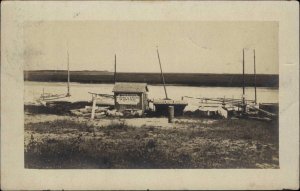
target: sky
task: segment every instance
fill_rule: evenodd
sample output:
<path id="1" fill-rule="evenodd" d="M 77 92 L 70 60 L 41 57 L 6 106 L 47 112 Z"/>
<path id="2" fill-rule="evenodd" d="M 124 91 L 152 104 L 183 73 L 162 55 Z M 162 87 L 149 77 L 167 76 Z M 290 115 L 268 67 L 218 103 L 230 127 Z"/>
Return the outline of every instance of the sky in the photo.
<path id="1" fill-rule="evenodd" d="M 158 48 L 161 60 L 163 71 L 170 73 L 242 73 L 243 47 L 245 51 L 245 72 L 253 74 L 253 48 L 256 53 L 256 72 L 262 74 L 279 74 L 278 51 L 278 22 L 266 21 L 255 22 L 243 21 L 239 22 L 193 21 L 41 21 L 39 22 L 27 22 L 24 27 L 24 70 L 65 70 L 67 66 L 67 51 L 69 55 L 70 70 L 99 70 L 114 71 L 114 54 L 117 58 L 117 72 L 160 72 L 156 49 Z"/>

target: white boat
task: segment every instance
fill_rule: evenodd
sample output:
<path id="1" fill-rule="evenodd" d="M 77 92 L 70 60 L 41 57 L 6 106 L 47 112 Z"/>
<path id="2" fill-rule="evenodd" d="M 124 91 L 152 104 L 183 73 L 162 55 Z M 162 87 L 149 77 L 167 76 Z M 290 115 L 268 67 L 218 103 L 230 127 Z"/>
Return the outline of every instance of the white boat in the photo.
<path id="1" fill-rule="evenodd" d="M 66 101 L 70 99 L 67 99 L 71 97 L 70 90 L 70 78 L 69 61 L 69 54 L 67 51 L 67 93 L 63 94 L 59 94 L 45 93 L 43 88 L 43 93 L 41 95 L 37 100 L 37 102 L 42 104 L 43 105 L 47 106 L 48 101 L 49 102 L 58 101 Z"/>

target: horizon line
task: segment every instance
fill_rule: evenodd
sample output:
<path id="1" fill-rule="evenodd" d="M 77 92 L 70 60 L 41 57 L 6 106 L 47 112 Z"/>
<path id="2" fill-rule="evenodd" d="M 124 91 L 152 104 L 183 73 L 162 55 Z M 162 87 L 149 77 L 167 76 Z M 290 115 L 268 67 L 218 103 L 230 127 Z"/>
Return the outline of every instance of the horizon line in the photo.
<path id="1" fill-rule="evenodd" d="M 164 72 L 164 74 L 212 74 L 229 75 L 242 75 L 242 73 L 208 73 L 190 72 Z M 70 70 L 70 72 L 97 72 L 114 73 L 113 71 L 101 70 Z M 24 70 L 24 72 L 40 72 L 53 71 L 57 72 L 64 71 L 68 71 L 66 70 L 55 70 L 48 69 L 44 70 Z M 127 72 L 121 71 L 123 72 L 117 72 L 117 74 L 120 73 L 124 73 L 141 74 L 160 74 L 160 72 Z M 277 73 L 256 73 L 256 75 L 280 75 Z M 245 73 L 245 75 L 253 74 L 255 73 Z"/>

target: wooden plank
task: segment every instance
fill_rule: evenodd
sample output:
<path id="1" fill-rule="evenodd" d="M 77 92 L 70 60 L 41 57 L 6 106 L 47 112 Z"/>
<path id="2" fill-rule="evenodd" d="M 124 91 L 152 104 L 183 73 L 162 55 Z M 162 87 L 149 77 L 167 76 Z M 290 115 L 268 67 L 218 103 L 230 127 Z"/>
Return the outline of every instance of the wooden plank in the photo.
<path id="1" fill-rule="evenodd" d="M 110 98 L 114 98 L 114 95 L 106 94 L 102 94 L 90 92 L 87 93 L 97 96 Z"/>
<path id="2" fill-rule="evenodd" d="M 273 113 L 260 109 L 250 105 L 247 106 L 253 109 L 257 110 L 271 117 L 276 117 L 277 115 Z"/>

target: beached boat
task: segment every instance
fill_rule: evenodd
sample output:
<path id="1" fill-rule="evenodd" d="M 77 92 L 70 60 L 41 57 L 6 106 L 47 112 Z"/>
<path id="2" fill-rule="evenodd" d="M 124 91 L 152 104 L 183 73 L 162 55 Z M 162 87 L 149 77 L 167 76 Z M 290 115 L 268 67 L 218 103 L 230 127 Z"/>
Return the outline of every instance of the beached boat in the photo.
<path id="1" fill-rule="evenodd" d="M 174 107 L 174 115 L 183 115 L 184 108 L 189 104 L 186 101 L 182 100 L 175 100 L 168 98 L 165 82 L 165 80 L 162 69 L 159 52 L 157 47 L 157 53 L 160 69 L 161 73 L 161 77 L 164 89 L 165 95 L 165 99 L 155 99 L 152 101 L 154 106 L 155 112 L 160 115 L 167 115 L 168 113 L 168 109 L 170 106 Z"/>
<path id="2" fill-rule="evenodd" d="M 182 115 L 185 108 L 188 104 L 186 101 L 182 100 L 163 99 L 155 99 L 151 102 L 153 102 L 154 108 L 156 113 L 162 115 L 167 115 L 169 106 L 173 106 L 174 108 L 174 112 L 175 116 Z"/>
<path id="3" fill-rule="evenodd" d="M 61 102 L 61 101 L 66 102 L 69 100 L 70 101 L 69 97 L 71 97 L 70 90 L 70 77 L 69 60 L 69 54 L 67 51 L 67 93 L 63 94 L 59 94 L 47 93 L 44 92 L 44 88 L 41 95 L 37 100 L 37 102 L 43 105 L 48 106 L 52 102 L 56 101 Z"/>

